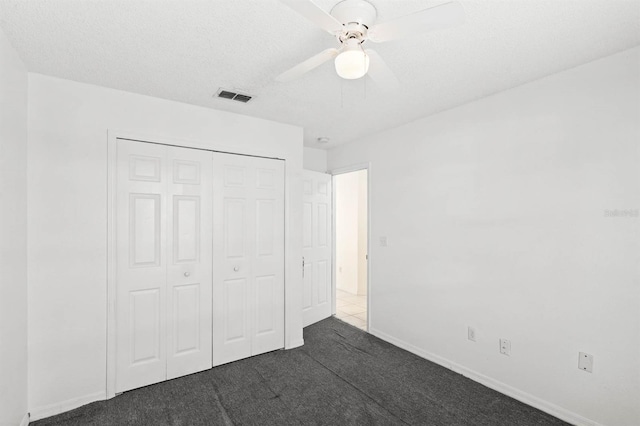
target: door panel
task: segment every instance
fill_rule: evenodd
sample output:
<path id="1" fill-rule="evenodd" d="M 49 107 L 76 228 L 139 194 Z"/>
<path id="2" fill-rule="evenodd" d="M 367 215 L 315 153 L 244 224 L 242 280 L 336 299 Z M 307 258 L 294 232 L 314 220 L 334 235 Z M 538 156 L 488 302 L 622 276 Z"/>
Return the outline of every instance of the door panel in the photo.
<path id="1" fill-rule="evenodd" d="M 316 263 L 317 267 L 317 279 L 318 299 L 318 304 L 321 305 L 330 301 L 331 288 L 330 273 L 330 263 L 325 260 L 321 260 Z"/>
<path id="2" fill-rule="evenodd" d="M 160 344 L 162 340 L 160 333 L 160 294 L 158 289 L 150 289 L 130 292 L 130 310 L 131 314 L 130 331 L 132 345 L 131 352 L 131 364 L 134 365 L 149 362 L 160 361 Z"/>
<path id="3" fill-rule="evenodd" d="M 313 227 L 313 202 L 309 201 L 303 203 L 303 248 L 307 249 L 313 247 L 313 234 L 314 236 Z"/>
<path id="4" fill-rule="evenodd" d="M 330 227 L 329 206 L 327 201 L 320 200 L 317 204 L 318 219 L 317 222 L 317 248 L 328 248 Z"/>
<path id="5" fill-rule="evenodd" d="M 201 235 L 200 230 L 200 225 L 201 221 L 200 214 L 200 197 L 186 196 L 174 196 L 173 210 L 174 214 L 173 223 L 173 234 L 175 237 L 173 248 L 173 255 L 174 263 L 181 263 L 198 262 L 200 258 Z"/>
<path id="6" fill-rule="evenodd" d="M 254 209 L 251 220 L 254 225 L 251 237 L 252 245 L 255 249 L 252 255 L 252 301 L 254 314 L 252 332 L 252 355 L 257 355 L 284 347 L 284 161 L 252 157 L 251 166 L 256 175 L 252 198 Z"/>
<path id="7" fill-rule="evenodd" d="M 275 221 L 276 206 L 274 200 L 256 200 L 256 256 L 273 256 L 276 243 L 273 225 Z"/>
<path id="8" fill-rule="evenodd" d="M 182 355 L 200 350 L 201 345 L 200 340 L 200 322 L 201 318 L 200 311 L 200 284 L 187 284 L 185 285 L 174 286 L 173 293 L 173 310 L 174 314 L 173 321 L 173 333 L 176 338 L 174 341 L 174 354 L 178 355 Z"/>
<path id="9" fill-rule="evenodd" d="M 245 210 L 246 199 L 240 198 L 224 198 L 223 202 L 224 210 L 224 225 L 223 232 L 225 243 L 225 257 L 228 259 L 234 258 L 241 259 L 245 258 L 245 227 L 247 226 Z"/>
<path id="10" fill-rule="evenodd" d="M 116 392 L 121 392 L 205 369 L 211 367 L 212 187 L 212 158 L 210 152 L 148 143 L 117 140 L 116 242 L 117 246 L 116 287 Z"/>
<path id="11" fill-rule="evenodd" d="M 305 259 L 303 266 L 303 311 L 307 311 L 313 307 L 313 294 L 315 289 L 314 285 L 315 281 L 313 277 L 314 268 L 314 264 L 310 261 L 308 263 Z"/>
<path id="12" fill-rule="evenodd" d="M 221 161 L 217 152 L 214 156 L 214 234 L 219 237 L 214 239 L 214 268 L 216 272 L 214 277 L 213 310 L 213 366 L 251 356 L 251 334 L 250 330 L 251 314 L 249 305 L 250 285 L 251 278 L 249 274 L 250 256 L 249 229 L 250 225 L 245 174 L 245 166 L 229 161 Z"/>
<path id="13" fill-rule="evenodd" d="M 161 195 L 157 194 L 137 194 L 133 193 L 130 197 L 129 232 L 130 256 L 130 264 L 133 268 L 137 266 L 141 267 L 154 265 L 159 267 L 160 261 L 161 244 L 160 239 L 162 234 L 160 229 L 161 225 Z"/>
<path id="14" fill-rule="evenodd" d="M 212 339 L 211 312 L 213 215 L 212 152 L 176 147 L 167 147 L 168 174 L 167 195 L 171 200 L 167 221 L 171 224 L 167 233 L 168 244 L 167 285 L 167 303 L 169 319 L 172 325 L 169 330 L 168 341 L 167 378 L 170 379 L 211 368 L 211 343 Z"/>
<path id="15" fill-rule="evenodd" d="M 303 271 L 303 327 L 309 325 L 331 316 L 332 312 L 331 296 L 332 292 L 331 273 L 331 176 L 327 174 L 304 170 L 303 175 L 303 256 L 304 260 Z"/>
<path id="16" fill-rule="evenodd" d="M 116 346 L 116 393 L 164 380 L 166 376 L 166 216 L 166 146 L 118 140 L 117 145 L 116 243 L 117 247 L 116 288 Z"/>
<path id="17" fill-rule="evenodd" d="M 255 325 L 256 335 L 262 335 L 268 333 L 272 333 L 276 331 L 276 325 L 275 321 L 277 314 L 273 307 L 277 305 L 276 300 L 278 296 L 278 290 L 274 276 L 264 276 L 262 277 L 257 277 L 255 281 L 256 306 Z"/>
<path id="18" fill-rule="evenodd" d="M 283 161 L 228 154 L 214 153 L 214 234 L 224 238 L 214 239 L 214 268 L 218 272 L 214 280 L 213 301 L 214 317 L 213 366 L 284 347 L 284 165 Z"/>
<path id="19" fill-rule="evenodd" d="M 164 152 L 166 147 L 155 145 L 158 149 L 146 147 L 140 150 L 140 152 L 148 152 L 159 156 L 148 156 L 129 154 L 128 158 L 129 168 L 129 181 L 136 181 L 161 182 L 161 171 L 163 167 Z M 135 149 L 136 146 L 141 147 L 140 143 L 133 142 L 129 149 Z M 122 141 L 118 141 L 118 147 L 122 149 L 122 144 L 127 144 L 130 142 Z"/>
<path id="20" fill-rule="evenodd" d="M 250 356 L 250 337 L 248 331 L 248 313 L 247 304 L 248 300 L 247 295 L 247 279 L 231 279 L 224 282 L 224 305 L 222 310 L 225 328 L 225 332 L 223 338 L 223 344 L 239 343 L 236 347 L 247 347 L 246 356 Z"/>

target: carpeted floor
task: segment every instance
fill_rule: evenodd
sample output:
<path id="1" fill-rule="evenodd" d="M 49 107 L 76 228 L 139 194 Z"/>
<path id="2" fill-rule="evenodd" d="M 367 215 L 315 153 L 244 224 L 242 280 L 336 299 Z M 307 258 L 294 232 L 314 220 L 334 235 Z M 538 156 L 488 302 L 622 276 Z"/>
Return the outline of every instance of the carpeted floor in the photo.
<path id="1" fill-rule="evenodd" d="M 334 318 L 330 318 L 304 329 L 305 346 L 292 350 L 274 352 L 224 365 L 199 373 L 128 392 L 110 400 L 92 403 L 69 412 L 32 423 L 37 426 L 64 425 L 282 425 L 471 425 L 476 426 L 567 425 L 556 418 L 494 391 L 453 372 L 407 352 Z"/>

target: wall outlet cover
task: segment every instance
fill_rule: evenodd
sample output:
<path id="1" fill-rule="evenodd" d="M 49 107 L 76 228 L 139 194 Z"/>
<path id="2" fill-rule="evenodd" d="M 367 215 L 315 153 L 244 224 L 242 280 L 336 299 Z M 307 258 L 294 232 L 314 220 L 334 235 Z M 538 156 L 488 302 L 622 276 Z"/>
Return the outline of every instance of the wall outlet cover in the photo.
<path id="1" fill-rule="evenodd" d="M 593 355 L 581 352 L 579 352 L 579 357 L 578 368 L 583 371 L 585 371 L 591 373 L 593 372 Z"/>
<path id="2" fill-rule="evenodd" d="M 511 344 L 510 340 L 506 339 L 500 339 L 500 353 L 504 355 L 510 356 L 511 350 Z"/>
<path id="3" fill-rule="evenodd" d="M 468 329 L 468 340 L 475 342 L 476 340 L 476 332 L 474 328 L 469 326 Z"/>

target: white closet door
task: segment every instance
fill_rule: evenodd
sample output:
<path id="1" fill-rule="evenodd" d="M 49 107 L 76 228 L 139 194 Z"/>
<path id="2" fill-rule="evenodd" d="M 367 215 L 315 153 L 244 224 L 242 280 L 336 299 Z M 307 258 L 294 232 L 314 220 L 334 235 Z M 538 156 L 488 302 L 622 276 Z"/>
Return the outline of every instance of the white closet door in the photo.
<path id="1" fill-rule="evenodd" d="M 168 146 L 168 177 L 167 194 L 168 198 L 167 235 L 167 309 L 168 317 L 167 378 L 170 379 L 210 368 L 212 364 L 211 351 L 212 334 L 211 313 L 213 215 L 212 152 Z"/>
<path id="2" fill-rule="evenodd" d="M 116 326 L 117 332 L 116 393 L 165 380 L 166 376 L 166 215 L 167 208 L 166 185 L 167 180 L 166 165 L 166 146 L 117 140 L 117 211 L 116 215 L 117 261 Z"/>
<path id="3" fill-rule="evenodd" d="M 253 169 L 255 173 L 255 198 L 253 202 L 255 231 L 252 237 L 255 249 L 252 262 L 253 288 L 253 327 L 252 332 L 253 340 L 252 355 L 257 355 L 284 347 L 284 264 L 285 254 L 284 225 L 285 221 L 284 200 L 284 161 L 259 158 L 252 158 Z"/>
<path id="4" fill-rule="evenodd" d="M 312 171 L 304 170 L 303 175 L 303 256 L 304 260 L 303 271 L 303 323 L 304 327 L 329 317 L 332 313 L 331 296 L 332 292 L 331 267 L 332 252 L 331 245 L 331 175 Z"/>
<path id="5" fill-rule="evenodd" d="M 146 143 L 117 140 L 117 155 L 116 235 L 117 241 L 116 340 L 116 393 L 199 371 L 211 367 L 212 183 L 211 152 Z"/>
<path id="6" fill-rule="evenodd" d="M 284 161 L 236 155 L 214 153 L 214 265 L 213 312 L 213 366 L 222 364 L 284 347 Z"/>

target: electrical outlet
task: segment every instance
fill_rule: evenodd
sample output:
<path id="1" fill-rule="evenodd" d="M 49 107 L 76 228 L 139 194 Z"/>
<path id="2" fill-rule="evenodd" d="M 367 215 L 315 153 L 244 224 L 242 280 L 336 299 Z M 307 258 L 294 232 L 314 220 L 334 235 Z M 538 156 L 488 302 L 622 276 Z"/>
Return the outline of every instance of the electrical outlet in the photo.
<path id="1" fill-rule="evenodd" d="M 468 326 L 468 340 L 475 342 L 476 340 L 476 332 L 474 328 L 470 326 Z"/>
<path id="2" fill-rule="evenodd" d="M 593 355 L 587 354 L 588 353 L 579 352 L 579 357 L 578 368 L 581 370 L 591 373 L 593 372 Z"/>
<path id="3" fill-rule="evenodd" d="M 510 340 L 506 339 L 500 339 L 500 353 L 505 355 L 510 356 L 511 350 L 511 344 Z"/>

